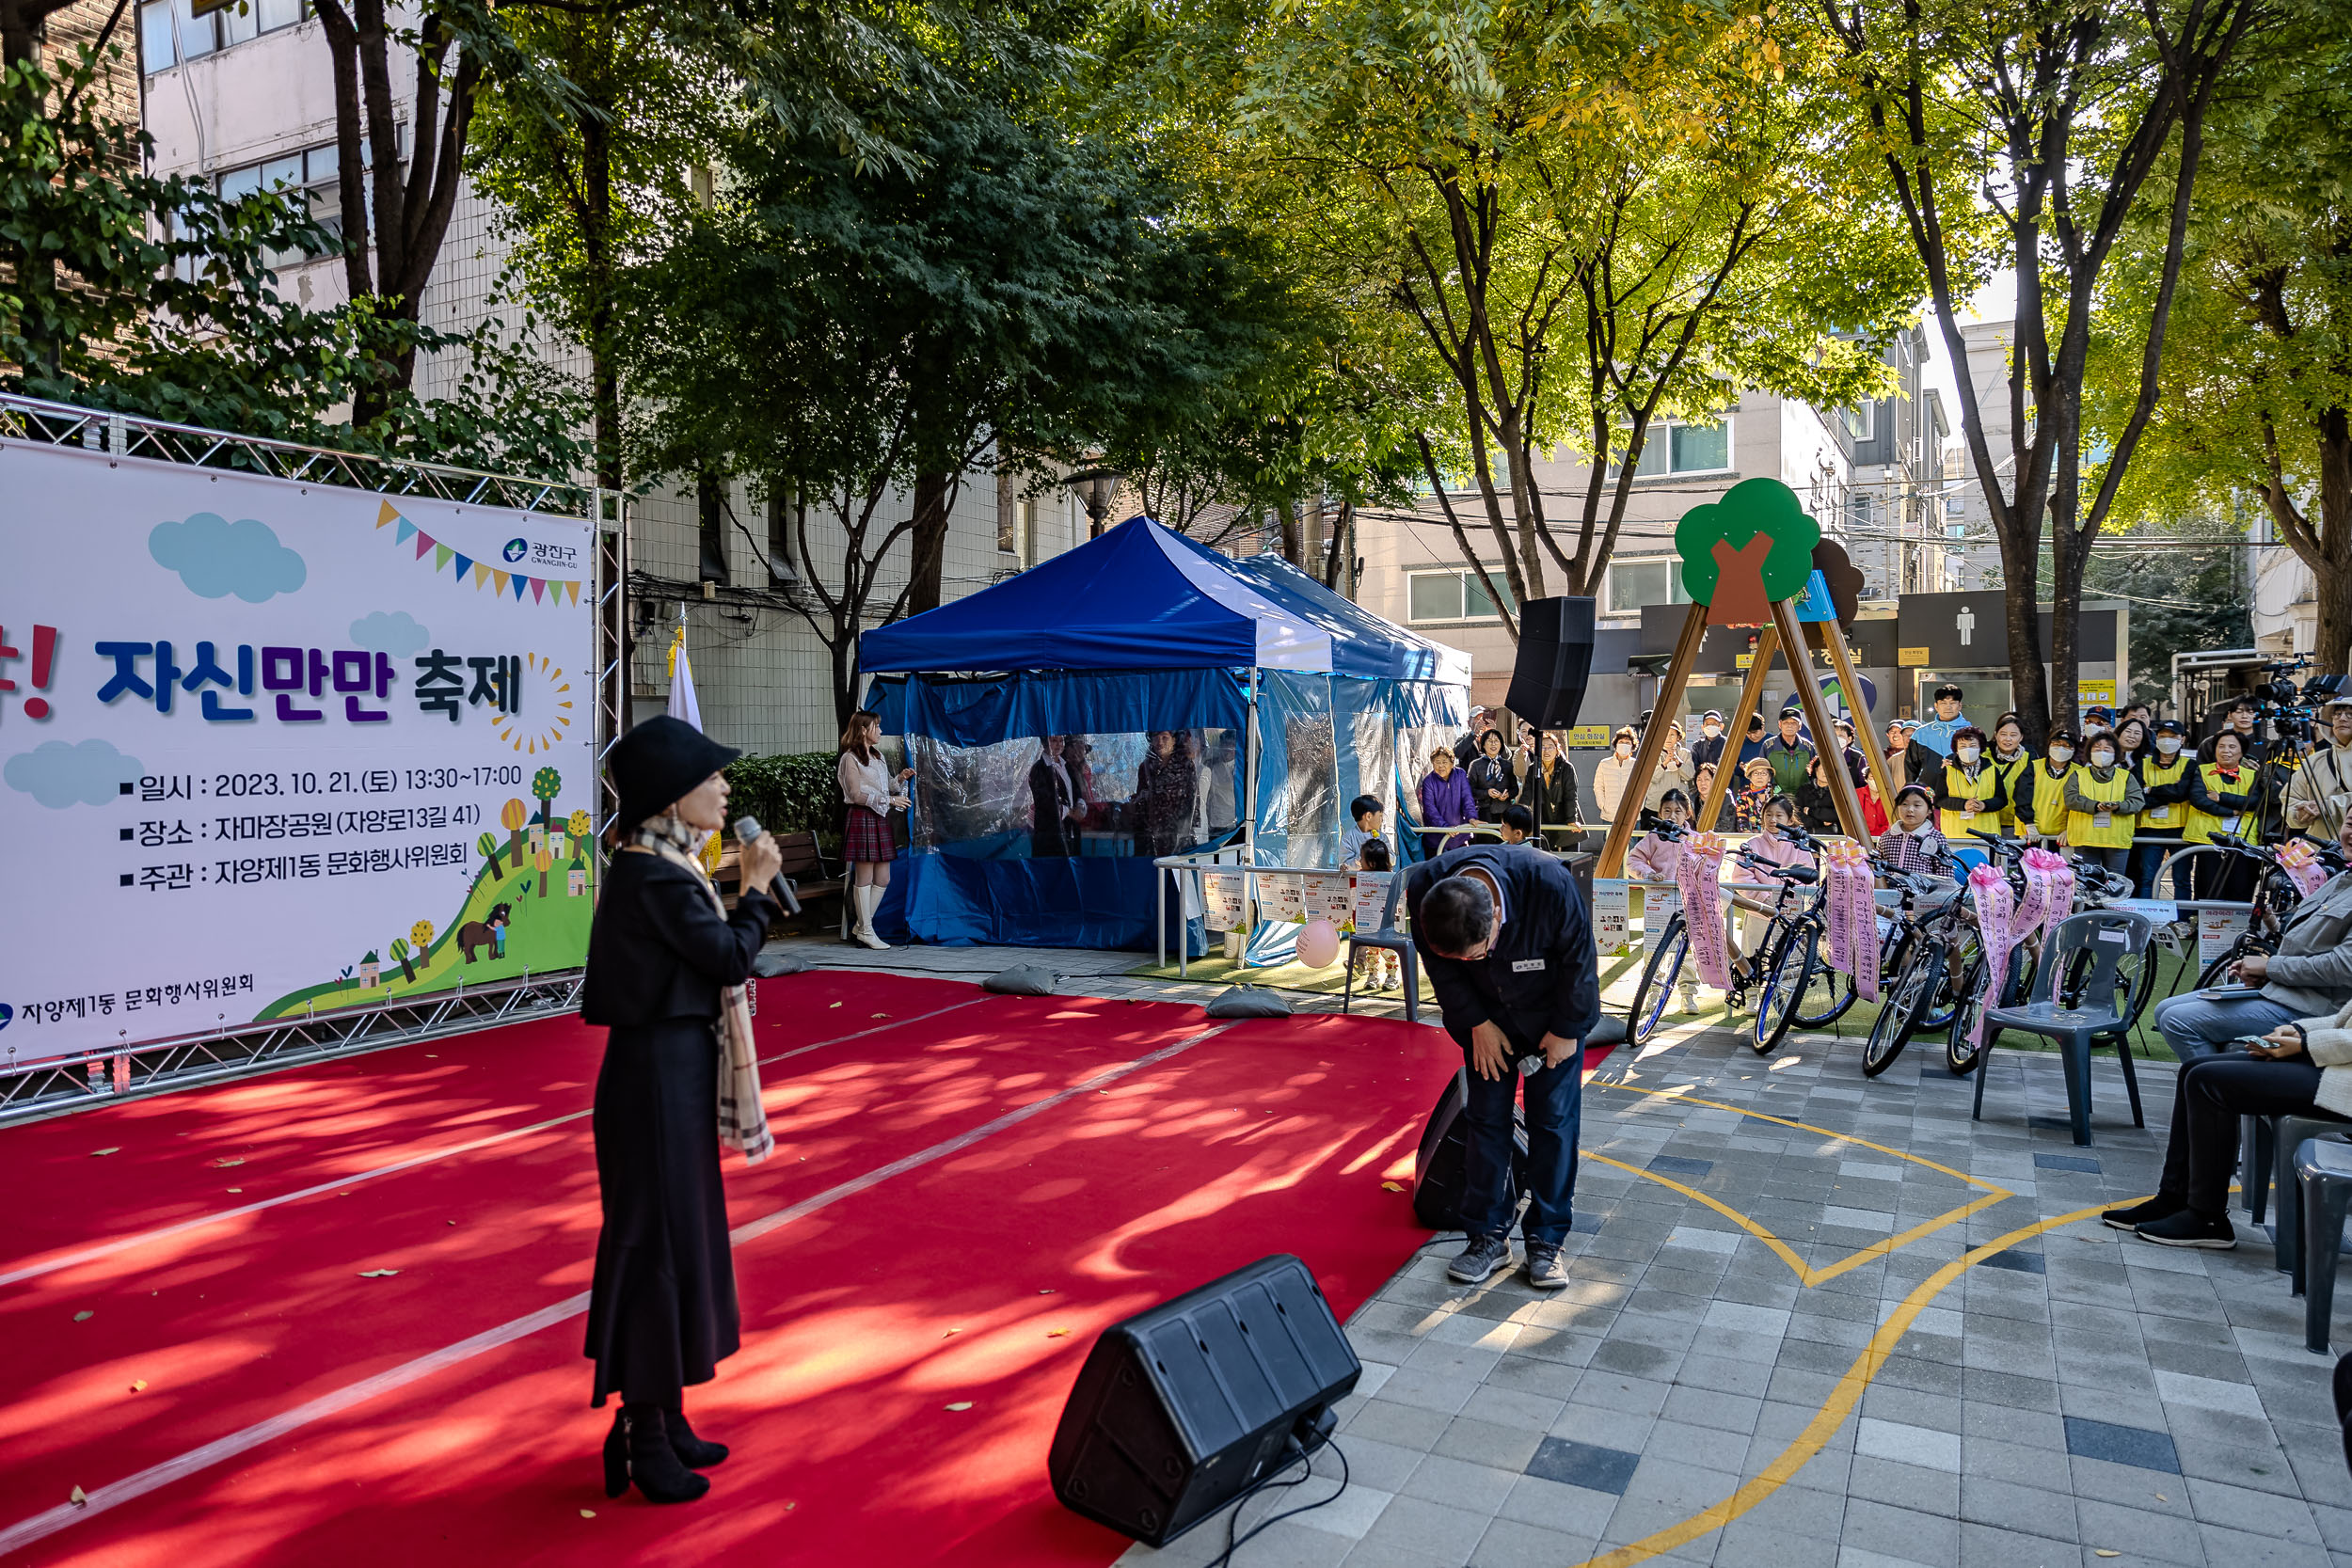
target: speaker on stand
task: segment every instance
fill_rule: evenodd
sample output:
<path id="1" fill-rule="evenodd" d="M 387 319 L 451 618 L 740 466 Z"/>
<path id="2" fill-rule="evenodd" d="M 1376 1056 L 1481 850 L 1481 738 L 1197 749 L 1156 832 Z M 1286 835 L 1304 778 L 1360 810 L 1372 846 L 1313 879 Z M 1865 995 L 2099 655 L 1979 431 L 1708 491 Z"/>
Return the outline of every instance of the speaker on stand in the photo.
<path id="1" fill-rule="evenodd" d="M 1575 724 L 1589 679 L 1595 635 L 1596 601 L 1590 598 L 1557 596 L 1527 601 L 1520 609 L 1518 651 L 1504 705 L 1522 721 L 1541 730 L 1566 729 Z"/>
<path id="2" fill-rule="evenodd" d="M 1097 1339 L 1079 1373 L 1048 1451 L 1049 1475 L 1057 1498 L 1071 1510 L 1157 1548 L 1239 1499 L 1297 1454 L 1311 1454 L 1327 1441 L 1335 1423 L 1329 1407 L 1356 1388 L 1362 1368 L 1309 1269 L 1294 1255 L 1274 1255 L 1116 1324 Z"/>

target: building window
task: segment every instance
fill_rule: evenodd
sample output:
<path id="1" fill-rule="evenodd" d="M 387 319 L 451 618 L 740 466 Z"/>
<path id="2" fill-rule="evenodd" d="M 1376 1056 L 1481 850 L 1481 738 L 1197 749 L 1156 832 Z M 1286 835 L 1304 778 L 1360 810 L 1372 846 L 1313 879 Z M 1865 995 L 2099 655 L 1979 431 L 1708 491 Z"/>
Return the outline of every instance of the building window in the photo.
<path id="1" fill-rule="evenodd" d="M 1660 558 L 1648 560 L 1620 560 L 1611 562 L 1606 600 L 1610 614 L 1633 614 L 1649 605 L 1691 603 L 1692 597 L 1684 584 L 1679 558 Z"/>
<path id="2" fill-rule="evenodd" d="M 1494 603 L 1475 571 L 1456 570 L 1408 573 L 1408 618 L 1415 622 L 1443 622 L 1501 619 Z M 1511 604 L 1510 589 L 1499 567 L 1491 573 L 1506 605 Z"/>
<path id="3" fill-rule="evenodd" d="M 780 482 L 771 482 L 767 487 L 768 562 L 771 585 L 796 584 L 798 578 L 792 563 L 794 527 L 798 511 L 796 491 Z"/>
<path id="4" fill-rule="evenodd" d="M 1875 424 L 1875 405 L 1869 403 L 1839 409 L 1838 418 L 1851 437 L 1858 443 L 1874 439 Z"/>
<path id="5" fill-rule="evenodd" d="M 723 583 L 730 581 L 725 546 L 724 525 L 726 502 L 725 482 L 716 475 L 706 473 L 697 478 L 697 499 L 699 520 L 699 576 L 704 580 Z"/>
<path id="6" fill-rule="evenodd" d="M 228 5 L 196 16 L 191 0 L 150 0 L 138 9 L 144 69 L 149 74 L 301 23 L 310 15 L 308 0 L 233 0 Z"/>
<path id="7" fill-rule="evenodd" d="M 1650 426 L 1635 472 L 1640 477 L 1729 471 L 1730 463 L 1729 420 L 1709 423 L 1658 422 Z"/>

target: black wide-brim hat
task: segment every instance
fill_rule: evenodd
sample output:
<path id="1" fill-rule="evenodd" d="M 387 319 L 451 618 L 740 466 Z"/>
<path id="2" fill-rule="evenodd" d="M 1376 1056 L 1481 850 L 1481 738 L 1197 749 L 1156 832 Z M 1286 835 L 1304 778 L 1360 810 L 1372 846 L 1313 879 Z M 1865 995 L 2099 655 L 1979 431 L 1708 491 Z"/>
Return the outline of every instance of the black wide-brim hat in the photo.
<path id="1" fill-rule="evenodd" d="M 742 753 L 738 750 L 716 743 L 685 721 L 663 714 L 638 723 L 618 740 L 608 754 L 606 768 L 620 800 L 614 824 L 617 831 L 626 834 L 649 818 L 659 815 Z"/>

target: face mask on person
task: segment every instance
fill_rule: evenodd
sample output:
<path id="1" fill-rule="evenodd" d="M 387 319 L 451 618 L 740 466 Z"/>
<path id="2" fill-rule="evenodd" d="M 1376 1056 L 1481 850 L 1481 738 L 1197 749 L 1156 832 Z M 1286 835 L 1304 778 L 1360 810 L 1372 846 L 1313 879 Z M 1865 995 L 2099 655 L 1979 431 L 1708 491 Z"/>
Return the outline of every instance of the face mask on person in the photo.
<path id="1" fill-rule="evenodd" d="M 1955 748 L 1955 755 L 1963 766 L 1972 766 L 1977 762 L 1980 754 L 1980 748 L 1974 745 L 1963 745 Z"/>
<path id="2" fill-rule="evenodd" d="M 2059 745 L 2049 748 L 2048 754 L 2052 762 L 2061 764 L 2071 762 L 2074 755 L 2074 750 L 2072 746 Z"/>
<path id="3" fill-rule="evenodd" d="M 2093 750 L 2090 753 L 2090 762 L 2094 768 L 2111 768 L 2115 762 L 2115 752 L 2110 749 L 2103 747 Z"/>
<path id="4" fill-rule="evenodd" d="M 1702 729 L 1703 736 L 1708 738 L 1714 738 L 1720 736 L 1722 732 L 1722 727 L 1719 723 L 1708 722 L 1703 724 Z"/>
<path id="5" fill-rule="evenodd" d="M 2181 737 L 2170 736 L 2164 736 L 2156 738 L 2154 744 L 2159 752 L 2169 757 L 2179 752 L 2184 745 Z"/>
<path id="6" fill-rule="evenodd" d="M 1621 758 L 1631 758 L 1634 749 L 1630 742 L 1620 741 L 1615 744 L 1614 749 L 1615 754 Z"/>

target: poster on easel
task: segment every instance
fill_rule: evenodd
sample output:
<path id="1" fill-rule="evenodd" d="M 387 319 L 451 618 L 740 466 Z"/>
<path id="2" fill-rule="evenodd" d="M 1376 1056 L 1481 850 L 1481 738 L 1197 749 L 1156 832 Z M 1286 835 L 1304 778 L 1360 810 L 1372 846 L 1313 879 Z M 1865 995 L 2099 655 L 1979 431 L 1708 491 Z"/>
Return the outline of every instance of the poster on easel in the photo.
<path id="1" fill-rule="evenodd" d="M 1592 921 L 1597 954 L 1603 957 L 1622 956 L 1628 949 L 1629 937 L 1628 884 L 1624 879 L 1594 879 Z"/>

